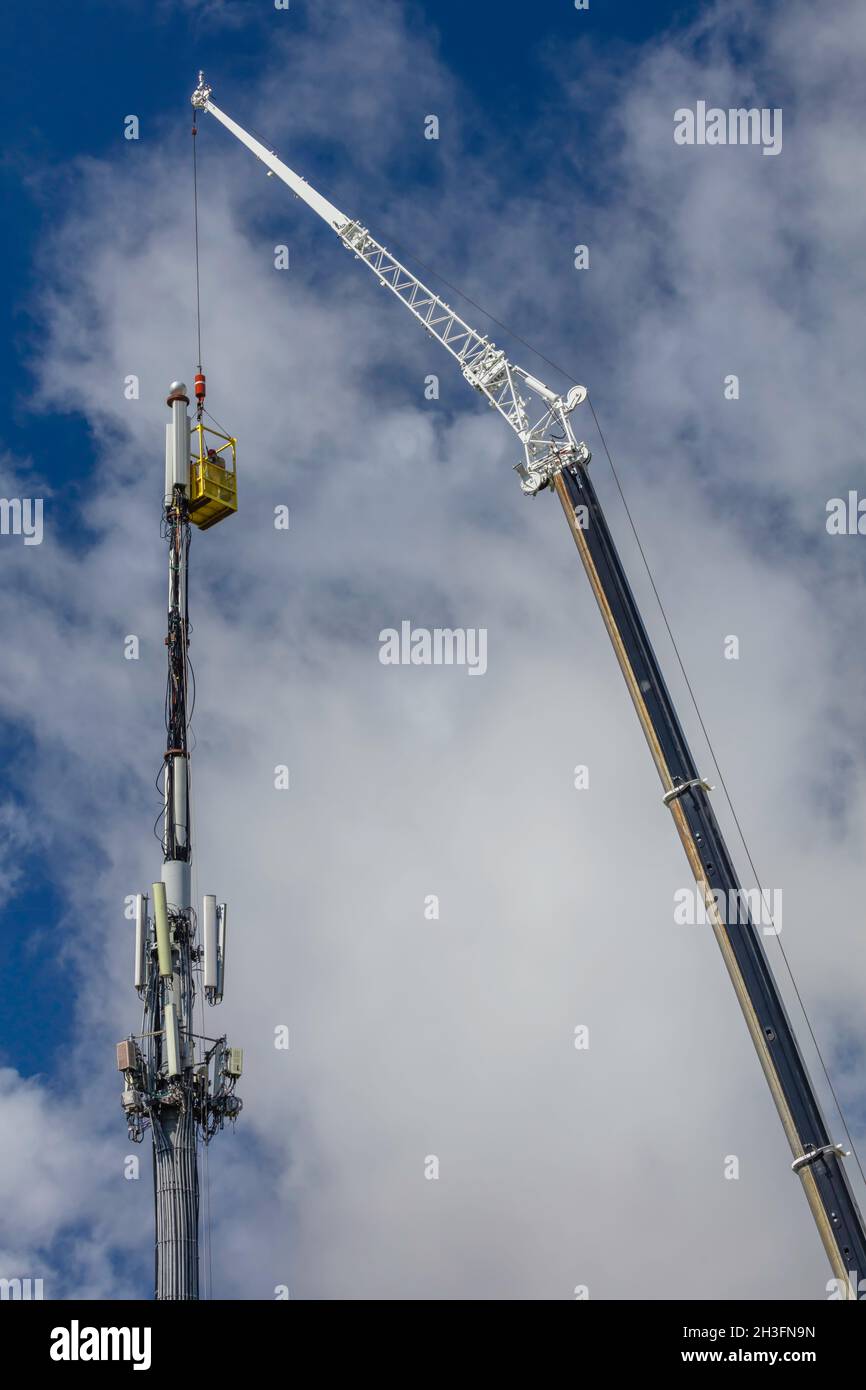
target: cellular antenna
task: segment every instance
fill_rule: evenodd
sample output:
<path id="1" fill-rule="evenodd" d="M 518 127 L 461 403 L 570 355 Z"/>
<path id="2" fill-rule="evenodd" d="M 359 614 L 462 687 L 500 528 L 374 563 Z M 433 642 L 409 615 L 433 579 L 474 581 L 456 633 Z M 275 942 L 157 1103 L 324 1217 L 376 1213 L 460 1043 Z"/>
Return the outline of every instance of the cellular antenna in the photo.
<path id="1" fill-rule="evenodd" d="M 243 1065 L 243 1050 L 204 1033 L 204 1008 L 199 1007 L 200 1031 L 195 1030 L 196 999 L 215 1005 L 223 998 L 227 911 L 211 894 L 204 897 L 200 917 L 192 903 L 192 792 L 189 739 L 190 697 L 188 567 L 191 525 L 205 530 L 236 511 L 235 439 L 203 426 L 204 376 L 196 376 L 197 421 L 191 430 L 187 389 L 183 381 L 172 382 L 166 401 L 172 416 L 166 427 L 164 504 L 162 534 L 168 545 L 169 587 L 166 645 L 167 654 L 166 743 L 161 773 L 163 800 L 161 843 L 164 857 L 159 881 L 135 899 L 134 986 L 144 1005 L 141 1035 L 131 1034 L 117 1046 L 117 1065 L 125 1083 L 121 1099 L 131 1139 L 140 1143 L 149 1127 L 153 1137 L 155 1212 L 155 1299 L 179 1301 L 199 1299 L 199 1199 L 198 1148 L 239 1115 L 242 1103 L 235 1090 Z"/>

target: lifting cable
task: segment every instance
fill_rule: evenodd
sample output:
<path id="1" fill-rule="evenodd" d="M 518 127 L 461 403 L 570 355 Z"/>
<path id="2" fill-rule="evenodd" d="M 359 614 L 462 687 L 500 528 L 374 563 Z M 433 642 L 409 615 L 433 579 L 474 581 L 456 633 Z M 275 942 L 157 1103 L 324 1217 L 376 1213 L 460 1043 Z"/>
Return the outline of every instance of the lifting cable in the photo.
<path id="1" fill-rule="evenodd" d="M 592 399 L 587 395 L 588 405 L 659 610 L 726 801 L 763 903 L 767 900 L 742 826 L 736 811 L 677 643 L 675 638 L 631 510 L 628 504 Z M 786 951 L 770 914 L 775 936 L 788 977 L 804 1019 L 824 1076 L 862 1179 L 866 1185 L 866 1175 L 845 1114 L 833 1083 Z M 576 378 L 480 305 L 468 295 L 412 253 L 405 251 L 395 242 L 391 243 L 405 254 L 411 254 L 414 261 L 497 326 L 571 383 L 577 385 Z"/>
<path id="2" fill-rule="evenodd" d="M 196 300 L 197 341 L 197 372 L 202 373 L 200 287 L 199 254 L 198 192 L 197 175 L 197 118 L 194 114 L 192 130 L 194 217 Z"/>
<path id="3" fill-rule="evenodd" d="M 714 766 L 726 801 L 762 901 L 766 906 L 766 896 L 747 841 L 689 678 L 635 524 L 592 401 L 586 398 L 615 482 L 678 664 Z M 804 1019 L 816 1053 L 862 1179 L 866 1185 L 866 1176 L 844 1112 L 831 1078 L 781 937 L 781 931 L 776 929 L 770 912 L 770 919 L 786 971 Z"/>

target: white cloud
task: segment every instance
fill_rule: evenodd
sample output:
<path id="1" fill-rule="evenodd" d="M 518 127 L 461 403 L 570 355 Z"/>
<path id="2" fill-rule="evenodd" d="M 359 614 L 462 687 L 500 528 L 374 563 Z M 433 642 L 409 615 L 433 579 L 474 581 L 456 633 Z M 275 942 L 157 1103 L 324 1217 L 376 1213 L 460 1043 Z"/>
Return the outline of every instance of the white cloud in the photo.
<path id="1" fill-rule="evenodd" d="M 218 1022 L 248 1049 L 241 1126 L 210 1153 L 218 1292 L 256 1298 L 287 1281 L 295 1296 L 566 1297 L 582 1282 L 597 1296 L 821 1296 L 825 1264 L 717 950 L 706 934 L 672 925 L 672 895 L 688 875 L 604 634 L 554 503 L 523 501 L 510 474 L 516 444 L 364 272 L 215 127 L 202 123 L 210 189 L 203 232 L 205 354 L 214 411 L 240 438 L 240 515 L 193 544 L 198 886 L 229 898 L 232 928 L 228 991 Z M 735 78 L 720 43 L 703 56 L 672 40 L 607 89 L 618 100 L 604 202 L 584 201 L 580 237 L 562 185 L 579 196 L 580 152 L 561 113 L 562 166 L 544 170 L 530 200 L 469 146 L 447 147 L 436 197 L 415 209 L 392 197 L 387 220 L 424 258 L 462 265 L 462 282 L 556 357 L 563 343 L 593 389 L 766 882 L 785 888 L 785 937 L 829 1047 L 863 995 L 864 969 L 856 912 L 864 799 L 854 712 L 864 676 L 849 555 L 825 540 L 822 498 L 847 485 L 859 456 L 857 409 L 843 368 L 862 305 L 837 263 L 854 246 L 863 208 L 844 182 L 845 109 L 788 119 L 782 160 L 748 150 L 682 151 L 665 134 L 681 95 L 724 94 Z M 60 272 L 45 295 L 44 389 L 56 406 L 81 408 L 96 427 L 102 459 L 84 513 L 96 539 L 82 552 L 57 506 L 38 553 L 9 552 L 16 592 L 0 594 L 8 657 L 0 676 L 0 707 L 35 737 L 32 793 L 62 852 L 79 984 L 79 1045 L 65 1082 L 91 1102 L 97 1138 L 81 1137 L 79 1182 L 45 1162 L 15 1238 L 17 1259 L 73 1222 L 95 1221 L 87 1145 L 118 1170 L 128 1146 L 114 1096 L 110 1042 L 138 1023 L 121 900 L 157 873 L 158 849 L 147 840 L 161 749 L 163 550 L 158 539 L 164 386 L 191 367 L 193 304 L 188 214 L 157 148 L 129 174 L 93 166 L 82 172 L 78 210 L 59 235 Z M 360 63 L 339 65 L 313 34 L 292 44 L 293 104 L 299 142 L 320 128 L 360 142 L 348 207 L 375 225 L 390 163 L 402 159 L 418 69 L 453 95 L 424 37 L 345 9 L 338 38 Z M 382 668 L 377 632 L 402 620 L 489 629 L 489 674 L 477 681 L 456 670 Z M 811 6 L 779 9 L 766 63 L 782 65 L 792 97 L 815 102 L 814 57 L 785 41 Z M 129 1240 L 128 1190 L 101 1186 L 94 1285 L 111 1292 L 107 1251 Z M 0 1100 L 26 1116 L 22 1163 L 54 1122 L 39 1082 Z M 257 98 L 286 103 L 279 48 Z M 610 512 L 638 590 L 646 590 L 619 506 Z M 592 243 L 590 279 L 570 270 L 574 239 Z M 293 271 L 273 270 L 272 246 L 290 229 Z M 741 371 L 741 402 L 722 402 L 721 376 Z M 441 372 L 442 402 L 423 402 L 426 371 Z M 863 56 L 855 9 L 847 6 L 852 64 Z M 574 763 L 590 764 L 591 792 L 571 789 Z M 142 661 L 123 661 L 125 633 L 142 636 Z M 293 790 L 273 791 L 272 768 L 289 763 Z M 741 662 L 722 660 L 722 638 L 741 635 Z M 291 532 L 273 531 L 272 507 L 287 501 Z M 141 401 L 123 401 L 126 373 L 141 376 Z M 441 896 L 441 921 L 424 922 L 425 894 Z M 424 1155 L 440 1156 L 440 1182 L 423 1180 Z M 292 1029 L 288 1055 L 271 1046 L 278 1023 Z M 739 1183 L 721 1177 L 728 1153 L 741 1157 Z M 587 1054 L 570 1043 L 577 1023 L 592 1031 Z M 249 219 L 235 190 L 256 187 Z M 599 450 L 598 488 L 612 492 Z"/>

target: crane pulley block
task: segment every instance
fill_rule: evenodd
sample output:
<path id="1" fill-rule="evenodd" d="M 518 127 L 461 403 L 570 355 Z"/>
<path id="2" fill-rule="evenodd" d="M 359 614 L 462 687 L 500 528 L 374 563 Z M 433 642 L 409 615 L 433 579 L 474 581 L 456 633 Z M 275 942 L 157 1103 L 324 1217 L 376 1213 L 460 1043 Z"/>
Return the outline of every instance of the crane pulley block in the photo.
<path id="1" fill-rule="evenodd" d="M 204 425 L 199 421 L 193 428 L 191 437 L 192 449 L 189 484 L 189 520 L 201 530 L 207 529 L 237 511 L 236 452 L 236 439 Z"/>

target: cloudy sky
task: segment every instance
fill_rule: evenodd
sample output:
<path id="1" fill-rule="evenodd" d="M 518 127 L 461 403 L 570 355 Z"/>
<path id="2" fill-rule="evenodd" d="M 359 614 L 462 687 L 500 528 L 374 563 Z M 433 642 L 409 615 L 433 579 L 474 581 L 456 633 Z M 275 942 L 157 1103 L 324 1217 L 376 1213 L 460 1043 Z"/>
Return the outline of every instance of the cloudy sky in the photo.
<path id="1" fill-rule="evenodd" d="M 131 1182 L 113 1044 L 140 1024 L 124 900 L 159 876 L 156 778 L 163 750 L 165 547 L 159 536 L 166 386 L 196 369 L 189 91 L 203 65 L 220 104 L 395 251 L 520 364 L 555 386 L 587 384 L 761 881 L 784 896 L 782 940 L 856 1143 L 866 1151 L 863 700 L 865 695 L 863 537 L 827 534 L 827 500 L 863 487 L 864 9 L 856 0 L 751 4 L 513 3 L 293 2 L 287 12 L 235 0 L 89 1 L 36 39 L 25 18 L 5 17 L 3 107 L 10 133 L 0 173 L 14 215 L 5 232 L 2 496 L 45 499 L 42 544 L 0 536 L 2 983 L 0 989 L 0 1276 L 43 1277 L 47 1297 L 145 1298 L 153 1277 L 149 1143 Z M 513 472 L 518 443 L 431 339 L 318 220 L 209 117 L 200 129 L 203 350 L 212 413 L 239 437 L 239 515 L 192 542 L 196 894 L 213 891 L 231 905 L 227 992 L 217 1022 L 245 1050 L 244 1115 L 208 1152 L 207 1288 L 218 1298 L 367 1298 L 570 1299 L 580 1285 L 594 1298 L 823 1298 L 829 1270 L 717 948 L 708 929 L 675 924 L 673 903 L 689 874 L 647 750 L 557 502 L 521 497 Z M 587 406 L 573 417 L 702 770 L 719 783 Z M 487 670 L 380 664 L 379 632 L 402 623 L 487 630 Z M 675 144 L 674 111 L 697 105 L 782 109 L 783 150 Z M 752 876 L 720 788 L 713 801 L 748 886 Z M 795 999 L 791 1015 L 816 1078 L 821 1069 Z M 791 1000 L 778 941 L 767 951 Z M 589 789 L 574 789 L 575 765 L 589 767 Z M 833 1137 L 845 1134 L 822 1086 Z"/>

